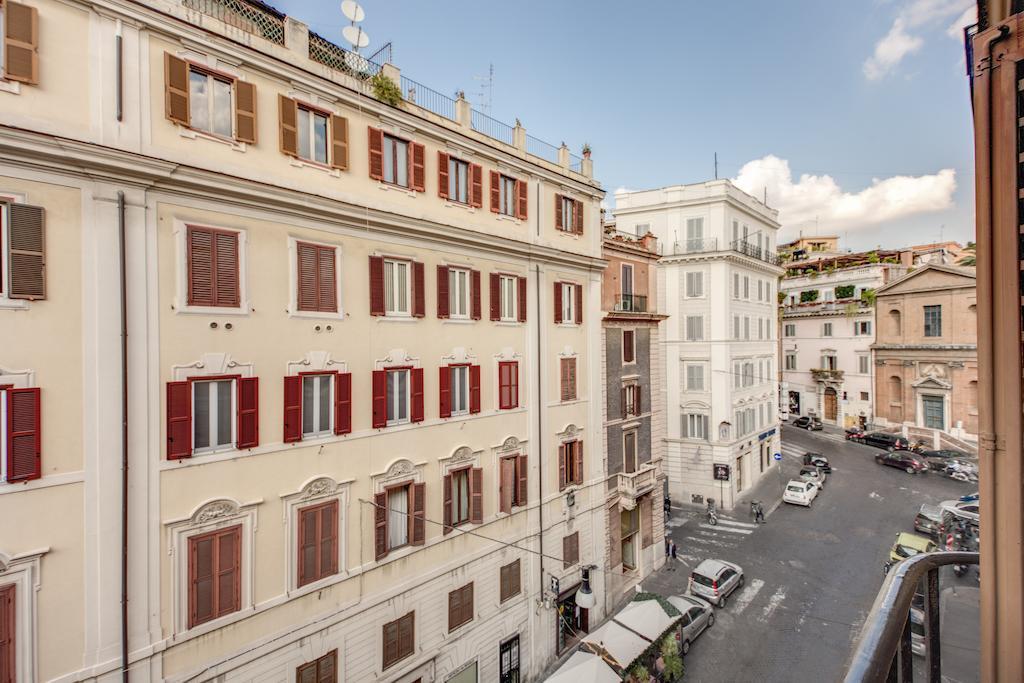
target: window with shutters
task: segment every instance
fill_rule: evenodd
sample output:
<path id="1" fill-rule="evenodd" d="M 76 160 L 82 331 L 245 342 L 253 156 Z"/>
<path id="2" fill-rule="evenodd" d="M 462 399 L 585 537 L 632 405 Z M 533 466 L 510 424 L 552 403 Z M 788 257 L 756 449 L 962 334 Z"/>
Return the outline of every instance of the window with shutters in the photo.
<path id="1" fill-rule="evenodd" d="M 857 336 L 869 336 L 871 333 L 871 321 L 855 321 L 854 326 L 854 334 Z"/>
<path id="2" fill-rule="evenodd" d="M 708 426 L 709 422 L 708 415 L 700 413 L 682 413 L 682 419 L 681 432 L 682 438 L 702 440 L 708 440 L 709 436 Z"/>
<path id="3" fill-rule="evenodd" d="M 190 307 L 241 308 L 240 232 L 189 225 L 186 231 L 187 265 L 187 302 Z"/>
<path id="4" fill-rule="evenodd" d="M 333 433 L 334 382 L 336 373 L 324 374 L 306 375 L 302 376 L 302 432 L 303 438 L 313 438 Z"/>
<path id="5" fill-rule="evenodd" d="M 169 120 L 193 131 L 197 131 L 228 142 L 255 143 L 257 134 L 256 88 L 253 83 L 241 80 L 238 76 L 183 59 L 165 52 L 165 114 Z"/>
<path id="6" fill-rule="evenodd" d="M 625 384 L 622 391 L 623 401 L 622 409 L 623 417 L 637 416 L 641 414 L 642 409 L 641 402 L 641 386 L 637 383 L 632 381 Z"/>
<path id="7" fill-rule="evenodd" d="M 448 268 L 448 277 L 449 317 L 453 319 L 470 319 L 471 289 L 471 279 L 469 270 L 453 268 Z"/>
<path id="8" fill-rule="evenodd" d="M 221 379 L 219 380 L 204 380 L 192 382 L 192 400 L 193 450 L 195 454 L 208 453 L 233 448 L 235 441 L 235 379 Z"/>
<path id="9" fill-rule="evenodd" d="M 579 563 L 579 531 L 563 537 L 563 569 L 567 569 L 575 564 Z"/>
<path id="10" fill-rule="evenodd" d="M 700 364 L 686 364 L 686 387 L 688 391 L 704 391 L 705 387 L 704 378 L 704 366 Z"/>
<path id="11" fill-rule="evenodd" d="M 315 582 L 338 573 L 339 543 L 339 505 L 337 499 L 298 509 L 298 587 Z"/>
<path id="12" fill-rule="evenodd" d="M 193 536 L 188 539 L 189 555 L 189 629 L 239 610 L 241 606 L 241 524 L 232 527 Z"/>
<path id="13" fill-rule="evenodd" d="M 334 650 L 313 661 L 297 667 L 296 678 L 296 683 L 337 683 L 338 675 L 337 650 Z"/>
<path id="14" fill-rule="evenodd" d="M 796 336 L 796 328 L 795 324 L 790 323 L 784 325 L 784 337 L 792 337 Z"/>
<path id="15" fill-rule="evenodd" d="M 571 484 L 582 484 L 584 480 L 583 463 L 583 446 L 582 441 L 578 440 L 563 442 L 560 447 L 560 469 L 564 470 L 564 476 L 560 477 L 560 489 Z"/>
<path id="16" fill-rule="evenodd" d="M 686 296 L 689 298 L 700 298 L 704 296 L 703 287 L 703 272 L 688 272 L 686 275 Z"/>
<path id="17" fill-rule="evenodd" d="M 622 342 L 623 348 L 622 355 L 624 364 L 634 363 L 636 359 L 635 330 L 623 330 L 622 335 Z"/>
<path id="18" fill-rule="evenodd" d="M 508 564 L 504 565 L 500 568 L 500 588 L 499 592 L 500 598 L 500 602 L 504 602 L 513 597 L 521 593 L 521 561 L 518 559 Z"/>
<path id="19" fill-rule="evenodd" d="M 750 300 L 750 280 L 749 276 L 743 276 L 743 298 L 746 300 Z"/>
<path id="20" fill-rule="evenodd" d="M 635 570 L 637 566 L 637 558 L 639 553 L 640 509 L 638 505 L 631 510 L 621 510 L 619 515 L 622 565 L 625 570 Z"/>
<path id="21" fill-rule="evenodd" d="M 837 370 L 837 357 L 835 352 L 827 352 L 822 354 L 821 359 L 821 368 L 827 370 Z"/>
<path id="22" fill-rule="evenodd" d="M 744 316 L 743 321 L 743 337 L 745 341 L 750 339 L 750 316 Z"/>
<path id="23" fill-rule="evenodd" d="M 0 196 L 0 307 L 23 308 L 26 301 L 46 299 L 45 272 L 45 212 L 43 208 L 19 203 L 12 197 Z"/>
<path id="24" fill-rule="evenodd" d="M 394 621 L 386 623 L 383 627 L 383 647 L 382 668 L 387 669 L 407 657 L 413 654 L 415 650 L 415 612 L 410 612 Z"/>
<path id="25" fill-rule="evenodd" d="M 558 229 L 568 232 L 574 232 L 573 226 L 575 225 L 575 214 L 577 207 L 577 202 L 569 197 L 563 196 L 559 196 L 560 207 L 560 216 L 561 222 L 557 225 Z"/>
<path id="26" fill-rule="evenodd" d="M 833 323 L 829 322 L 825 322 L 827 323 L 823 323 L 822 330 L 822 337 L 829 337 L 833 336 Z"/>
<path id="27" fill-rule="evenodd" d="M 410 187 L 410 142 L 385 134 L 383 138 L 383 182 L 404 187 Z"/>
<path id="28" fill-rule="evenodd" d="M 390 259 L 385 259 L 383 263 L 384 277 L 384 292 L 385 314 L 395 316 L 407 316 L 411 314 L 410 302 L 412 297 L 411 287 L 410 262 Z"/>
<path id="29" fill-rule="evenodd" d="M 499 461 L 499 508 L 501 512 L 510 513 L 513 507 L 524 506 L 527 501 L 527 468 L 526 455 L 516 455 L 502 456 Z"/>
<path id="30" fill-rule="evenodd" d="M 465 586 L 450 592 L 448 598 L 448 628 L 449 632 L 453 631 L 457 628 L 473 620 L 473 606 L 474 598 L 473 583 L 471 582 Z"/>
<path id="31" fill-rule="evenodd" d="M 387 488 L 386 494 L 387 516 L 387 550 L 389 551 L 406 546 L 410 543 L 413 517 L 410 511 L 413 485 L 412 483 Z"/>
<path id="32" fill-rule="evenodd" d="M 562 358 L 560 361 L 560 395 L 562 401 L 572 401 L 577 399 L 577 383 L 576 368 L 577 370 L 576 358 Z"/>
<path id="33" fill-rule="evenodd" d="M 339 249 L 334 246 L 296 241 L 292 241 L 295 254 L 295 289 L 294 310 L 300 313 L 339 313 Z"/>
<path id="34" fill-rule="evenodd" d="M 447 199 L 451 201 L 458 202 L 464 204 L 470 204 L 470 165 L 466 162 L 449 156 L 448 161 L 448 184 Z"/>
<path id="35" fill-rule="evenodd" d="M 870 361 L 869 356 L 865 355 L 858 355 L 858 369 L 859 373 L 865 375 L 869 374 L 870 370 Z"/>
<path id="36" fill-rule="evenodd" d="M 470 365 L 454 365 L 448 367 L 450 381 L 449 385 L 450 397 L 450 413 L 452 416 L 469 414 L 470 410 Z"/>
<path id="37" fill-rule="evenodd" d="M 411 371 L 407 368 L 401 369 L 388 369 L 386 375 L 387 382 L 386 386 L 387 426 L 409 422 L 410 416 L 410 379 Z"/>
<path id="38" fill-rule="evenodd" d="M 499 409 L 511 409 L 519 406 L 518 376 L 518 362 L 514 361 L 503 361 L 498 364 L 499 384 Z"/>
<path id="39" fill-rule="evenodd" d="M 0 482 L 16 482 L 41 478 L 41 390 L 37 388 L 17 388 L 12 385 L 0 384 Z"/>
<path id="40" fill-rule="evenodd" d="M 467 467 L 450 472 L 451 484 L 451 525 L 456 526 L 470 522 L 471 492 L 471 468 Z"/>
<path id="41" fill-rule="evenodd" d="M 513 322 L 519 319 L 519 309 L 520 305 L 519 298 L 519 284 L 520 278 L 516 276 L 499 275 L 500 287 L 500 321 Z"/>
<path id="42" fill-rule="evenodd" d="M 301 104 L 297 108 L 298 157 L 304 160 L 326 165 L 329 159 L 330 131 L 331 115 L 327 112 Z"/>
<path id="43" fill-rule="evenodd" d="M 38 17 L 36 8 L 17 2 L 6 0 L 0 4 L 0 35 L 3 39 L 3 45 L 0 49 L 0 76 L 5 80 L 34 84 L 38 82 Z"/>
<path id="44" fill-rule="evenodd" d="M 582 318 L 580 307 L 582 303 L 582 290 L 579 284 L 565 282 L 556 283 L 556 323 L 565 324 L 581 324 Z"/>
<path id="45" fill-rule="evenodd" d="M 497 213 L 508 216 L 517 217 L 519 213 L 519 196 L 517 190 L 517 180 L 501 174 L 498 179 L 499 198 Z"/>
<path id="46" fill-rule="evenodd" d="M 703 317 L 699 315 L 685 315 L 686 329 L 686 341 L 702 341 L 704 337 L 703 332 Z"/>
<path id="47" fill-rule="evenodd" d="M 233 128 L 234 108 L 233 99 L 234 79 L 190 65 L 189 70 L 189 114 L 191 127 L 224 138 L 233 138 Z"/>
<path id="48" fill-rule="evenodd" d="M 785 370 L 789 371 L 797 369 L 797 353 L 786 353 L 784 358 L 785 364 Z"/>

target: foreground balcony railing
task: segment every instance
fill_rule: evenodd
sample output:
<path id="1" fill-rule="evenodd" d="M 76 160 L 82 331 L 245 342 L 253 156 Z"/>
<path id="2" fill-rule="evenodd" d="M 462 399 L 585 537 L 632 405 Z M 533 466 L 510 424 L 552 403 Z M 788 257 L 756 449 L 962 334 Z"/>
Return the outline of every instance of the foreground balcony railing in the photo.
<path id="1" fill-rule="evenodd" d="M 633 312 L 642 313 L 647 312 L 647 301 L 648 297 L 643 295 L 638 295 L 622 294 L 615 297 L 614 310 L 618 312 Z"/>
<path id="2" fill-rule="evenodd" d="M 941 567 L 958 564 L 975 566 L 980 560 L 977 552 L 935 552 L 914 556 L 895 565 L 886 578 L 862 629 L 844 679 L 845 683 L 909 682 L 914 680 L 913 644 L 911 608 L 921 580 L 925 580 L 924 601 L 924 665 L 925 679 L 930 683 L 940 683 L 942 679 L 939 572 Z"/>
<path id="3" fill-rule="evenodd" d="M 618 473 L 617 490 L 623 498 L 622 505 L 628 509 L 632 509 L 631 503 L 635 507 L 636 499 L 653 489 L 656 481 L 656 468 L 652 465 L 643 465 L 637 471 L 630 473 Z"/>

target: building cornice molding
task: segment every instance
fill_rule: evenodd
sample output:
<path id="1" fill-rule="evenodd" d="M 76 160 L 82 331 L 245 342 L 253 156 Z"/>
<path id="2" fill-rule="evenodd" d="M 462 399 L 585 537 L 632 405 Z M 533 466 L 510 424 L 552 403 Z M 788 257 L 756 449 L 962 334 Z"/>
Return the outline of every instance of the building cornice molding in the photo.
<path id="1" fill-rule="evenodd" d="M 781 224 L 776 219 L 761 213 L 728 193 L 691 199 L 684 199 L 632 207 L 616 207 L 615 213 L 616 219 L 628 215 L 658 210 L 686 208 L 717 203 L 726 203 L 755 219 L 764 222 L 777 229 L 781 229 Z"/>
<path id="2" fill-rule="evenodd" d="M 977 344 L 951 344 L 947 345 L 929 344 L 900 344 L 876 343 L 871 345 L 872 349 L 878 351 L 905 351 L 909 350 L 934 352 L 941 351 L 977 351 Z"/>

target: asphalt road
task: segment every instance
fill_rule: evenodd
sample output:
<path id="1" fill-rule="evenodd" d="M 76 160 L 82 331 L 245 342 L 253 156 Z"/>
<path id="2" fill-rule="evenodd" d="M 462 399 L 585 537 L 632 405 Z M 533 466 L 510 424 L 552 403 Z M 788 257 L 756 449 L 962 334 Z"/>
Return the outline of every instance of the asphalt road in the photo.
<path id="1" fill-rule="evenodd" d="M 731 560 L 745 569 L 746 586 L 732 594 L 726 608 L 716 610 L 717 623 L 695 642 L 685 661 L 686 681 L 721 682 L 759 681 L 811 682 L 839 680 L 859 631 L 883 581 L 882 564 L 898 531 L 913 531 L 913 519 L 921 503 L 948 500 L 972 491 L 977 487 L 932 474 L 913 475 L 874 463 L 874 448 L 845 442 L 833 435 L 812 433 L 783 427 L 784 479 L 799 470 L 801 453 L 809 450 L 827 454 L 835 471 L 810 509 L 782 503 L 769 514 L 767 522 L 759 527 L 739 511 L 710 528 L 700 511 L 676 508 L 668 530 L 678 547 L 679 560 L 646 581 L 644 588 L 665 594 L 685 593 L 689 570 L 705 557 Z M 941 579 L 944 597 L 956 592 L 960 601 L 943 616 L 944 641 L 951 640 L 959 646 L 944 648 L 944 671 L 955 681 L 976 680 L 977 640 L 976 582 L 973 573 L 960 580 L 950 575 Z M 782 492 L 781 481 L 764 500 L 766 509 L 772 509 Z"/>

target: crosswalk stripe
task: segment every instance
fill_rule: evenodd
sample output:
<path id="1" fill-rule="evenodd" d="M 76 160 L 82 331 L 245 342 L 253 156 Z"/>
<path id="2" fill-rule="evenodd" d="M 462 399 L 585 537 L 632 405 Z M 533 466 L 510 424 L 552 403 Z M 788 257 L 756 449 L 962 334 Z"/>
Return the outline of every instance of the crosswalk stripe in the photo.
<path id="1" fill-rule="evenodd" d="M 758 527 L 758 525 L 753 523 L 746 523 L 728 519 L 722 518 L 718 518 L 718 524 L 721 525 L 735 526 L 745 528 L 754 529 Z"/>
<path id="2" fill-rule="evenodd" d="M 752 601 L 756 595 L 764 585 L 764 581 L 760 579 L 752 579 L 746 586 L 737 597 L 734 603 L 733 614 L 740 614 Z"/>
<path id="3" fill-rule="evenodd" d="M 707 524 L 700 524 L 700 529 L 717 530 L 731 533 L 747 535 L 753 533 L 752 529 L 743 529 L 724 526 L 715 526 Z"/>

